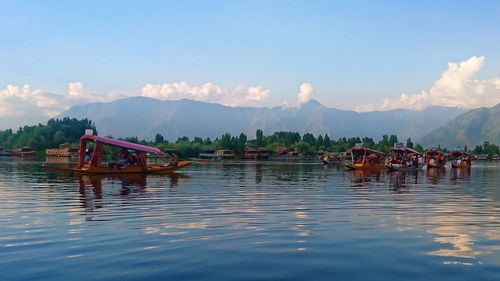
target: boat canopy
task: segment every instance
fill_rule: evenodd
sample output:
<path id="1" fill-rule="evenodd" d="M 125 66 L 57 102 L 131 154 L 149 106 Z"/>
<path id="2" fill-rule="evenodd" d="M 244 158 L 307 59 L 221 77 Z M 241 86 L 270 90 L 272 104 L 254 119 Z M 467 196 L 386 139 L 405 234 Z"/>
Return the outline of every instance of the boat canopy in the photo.
<path id="1" fill-rule="evenodd" d="M 395 144 L 393 148 L 390 149 L 393 151 L 403 151 L 419 155 L 421 154 L 417 151 L 402 145 L 400 142 L 399 144 Z"/>
<path id="2" fill-rule="evenodd" d="M 126 141 L 113 139 L 104 137 L 84 135 L 80 139 L 81 143 L 83 140 L 84 142 L 91 141 L 97 143 L 101 143 L 122 148 L 138 151 L 149 153 L 158 154 L 162 154 L 164 153 L 160 150 L 156 148 L 143 145 L 139 144 L 131 143 Z"/>
<path id="3" fill-rule="evenodd" d="M 164 153 L 156 148 L 138 144 L 132 143 L 126 141 L 97 136 L 91 135 L 85 135 L 80 138 L 79 155 L 79 159 L 77 165 L 77 169 L 81 169 L 85 165 L 84 161 L 86 153 L 87 142 L 94 142 L 95 146 L 92 152 L 91 158 L 89 162 L 90 166 L 99 166 L 101 165 L 103 150 L 103 145 L 108 145 L 137 151 L 142 152 L 143 155 L 139 157 L 140 162 L 145 168 L 146 164 L 146 158 L 145 153 L 162 154 Z"/>
<path id="4" fill-rule="evenodd" d="M 428 149 L 425 153 L 426 154 L 435 154 L 444 155 L 444 153 L 440 150 L 438 148 L 432 147 Z"/>
<path id="5" fill-rule="evenodd" d="M 361 144 L 356 144 L 356 145 L 347 151 L 346 153 L 352 153 L 353 151 L 357 151 L 361 150 L 367 152 L 383 155 L 383 153 L 379 151 L 368 148 L 365 146 Z"/>

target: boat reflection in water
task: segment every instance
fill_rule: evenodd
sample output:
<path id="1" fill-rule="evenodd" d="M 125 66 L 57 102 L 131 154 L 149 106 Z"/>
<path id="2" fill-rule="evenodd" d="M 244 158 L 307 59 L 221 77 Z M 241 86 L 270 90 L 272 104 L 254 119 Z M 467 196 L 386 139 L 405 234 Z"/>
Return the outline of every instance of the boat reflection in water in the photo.
<path id="1" fill-rule="evenodd" d="M 470 178 L 471 172 L 471 168 L 469 167 L 464 167 L 460 168 L 452 168 L 450 173 L 450 179 L 455 180 L 467 180 Z"/>
<path id="2" fill-rule="evenodd" d="M 369 182 L 380 182 L 381 176 L 381 171 L 367 170 L 352 170 L 352 180 L 353 184 L 358 185 L 362 185 Z"/>
<path id="3" fill-rule="evenodd" d="M 135 174 L 105 175 L 81 175 L 77 177 L 81 202 L 83 208 L 88 209 L 103 208 L 103 193 L 112 196 L 116 195 L 127 196 L 133 194 L 163 192 L 165 187 L 172 188 L 176 188 L 178 185 L 180 180 L 188 178 L 188 176 L 174 172 L 169 174 L 161 175 Z M 117 184 L 120 188 L 118 193 L 115 187 Z M 164 183 L 168 183 L 167 187 Z"/>
<path id="4" fill-rule="evenodd" d="M 446 171 L 445 169 L 437 168 L 429 168 L 427 169 L 426 170 L 426 177 L 428 181 L 429 182 L 433 184 L 438 184 L 445 176 Z"/>
<path id="5" fill-rule="evenodd" d="M 411 171 L 393 171 L 388 173 L 387 180 L 389 190 L 399 193 L 409 192 L 408 186 L 418 184 L 419 174 L 423 171 L 417 170 Z"/>

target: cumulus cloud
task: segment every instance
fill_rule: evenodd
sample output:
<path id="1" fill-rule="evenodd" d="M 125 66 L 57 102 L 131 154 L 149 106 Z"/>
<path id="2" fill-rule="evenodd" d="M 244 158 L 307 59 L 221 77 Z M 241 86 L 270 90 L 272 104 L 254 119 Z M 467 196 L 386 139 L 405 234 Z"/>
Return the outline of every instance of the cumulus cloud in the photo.
<path id="1" fill-rule="evenodd" d="M 310 83 L 302 83 L 299 89 L 299 92 L 297 98 L 297 104 L 303 104 L 309 101 L 314 93 L 314 89 Z"/>
<path id="2" fill-rule="evenodd" d="M 479 57 L 473 56 L 467 60 L 457 63 L 449 62 L 447 70 L 443 72 L 441 76 L 429 90 L 425 90 L 418 94 L 408 94 L 404 93 L 397 99 L 384 99 L 382 103 L 376 104 L 368 104 L 362 105 L 356 108 L 357 111 L 388 110 L 399 108 L 417 109 L 419 110 L 433 105 L 458 107 L 468 109 L 480 107 L 490 107 L 500 103 L 500 78 L 495 78 L 484 80 L 472 79 L 483 66 L 485 61 L 484 57 Z"/>
<path id="3" fill-rule="evenodd" d="M 26 114 L 34 115 L 39 114 L 37 115 L 53 116 L 53 108 L 59 108 L 61 104 L 61 96 L 56 94 L 48 93 L 40 89 L 32 89 L 30 85 L 25 85 L 21 87 L 14 85 L 7 85 L 6 88 L 0 91 L 0 116 L 22 116 Z"/>
<path id="4" fill-rule="evenodd" d="M 266 100 L 270 95 L 270 90 L 265 89 L 261 86 L 251 86 L 245 91 L 244 86 L 237 86 L 230 88 L 224 87 L 210 82 L 197 86 L 193 86 L 186 82 L 180 82 L 176 83 L 166 83 L 162 85 L 154 84 L 148 84 L 141 88 L 141 94 L 142 96 L 166 100 L 172 100 L 185 98 L 195 100 L 209 102 L 214 102 L 230 106 L 252 105 L 260 103 Z"/>
<path id="5" fill-rule="evenodd" d="M 68 84 L 68 92 L 65 94 L 57 94 L 48 92 L 41 89 L 34 89 L 28 84 L 21 87 L 14 85 L 7 85 L 5 89 L 0 90 L 0 116 L 8 116 L 12 117 L 28 115 L 33 116 L 41 116 L 54 117 L 72 106 L 92 102 L 108 102 L 128 95 L 121 93 L 116 93 L 100 94 L 91 92 L 85 89 L 82 83 L 78 82 L 73 82 Z"/>

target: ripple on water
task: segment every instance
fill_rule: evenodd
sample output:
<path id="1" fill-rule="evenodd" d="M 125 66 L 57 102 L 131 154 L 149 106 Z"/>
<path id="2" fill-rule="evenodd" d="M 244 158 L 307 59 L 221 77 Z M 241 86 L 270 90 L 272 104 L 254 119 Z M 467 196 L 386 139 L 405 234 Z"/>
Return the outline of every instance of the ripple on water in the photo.
<path id="1" fill-rule="evenodd" d="M 310 164 L 245 163 L 206 165 L 193 165 L 181 173 L 165 176 L 75 177 L 43 171 L 35 162 L 2 161 L 0 165 L 0 273 L 5 280 L 58 279 L 85 280 L 134 280 L 147 278 L 153 280 L 233 280 L 276 279 L 295 280 L 368 279 L 391 280 L 494 280 L 500 270 L 499 239 L 499 166 L 490 164 L 474 167 L 470 174 L 447 170 L 443 173 L 352 173 L 339 168 Z"/>

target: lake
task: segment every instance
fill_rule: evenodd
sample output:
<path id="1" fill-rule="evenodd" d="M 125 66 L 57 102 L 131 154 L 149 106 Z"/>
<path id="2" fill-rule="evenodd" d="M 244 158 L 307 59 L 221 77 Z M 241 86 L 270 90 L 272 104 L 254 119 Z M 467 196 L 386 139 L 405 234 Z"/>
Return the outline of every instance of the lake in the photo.
<path id="1" fill-rule="evenodd" d="M 414 280 L 498 280 L 500 273 L 500 164 L 495 162 L 474 162 L 472 170 L 425 171 L 401 173 L 359 173 L 345 170 L 341 167 L 326 167 L 317 163 L 238 162 L 211 164 L 195 164 L 170 176 L 71 176 L 63 173 L 47 172 L 39 166 L 42 162 L 3 160 L 0 164 L 0 274 L 2 280 Z"/>

